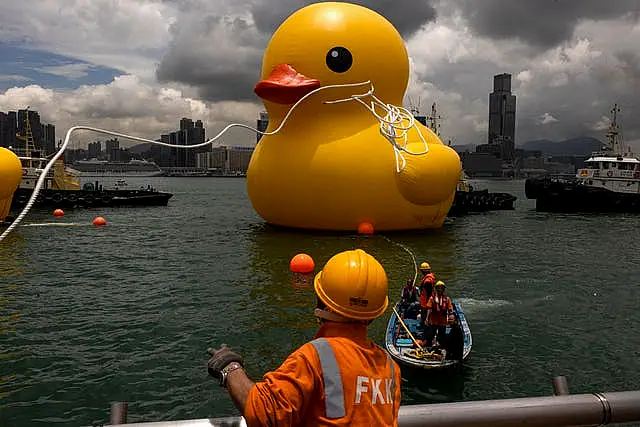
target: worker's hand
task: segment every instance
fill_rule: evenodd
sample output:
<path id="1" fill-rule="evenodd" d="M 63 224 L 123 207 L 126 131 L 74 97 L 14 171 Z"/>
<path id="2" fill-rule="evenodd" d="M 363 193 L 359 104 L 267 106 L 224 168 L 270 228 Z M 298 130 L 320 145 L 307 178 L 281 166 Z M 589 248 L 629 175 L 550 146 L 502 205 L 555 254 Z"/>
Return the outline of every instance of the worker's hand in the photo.
<path id="1" fill-rule="evenodd" d="M 209 348 L 207 351 L 211 356 L 207 364 L 209 374 L 215 378 L 220 379 L 222 369 L 231 363 L 236 362 L 243 366 L 243 360 L 241 355 L 231 350 L 226 344 L 222 344 L 219 349 Z"/>

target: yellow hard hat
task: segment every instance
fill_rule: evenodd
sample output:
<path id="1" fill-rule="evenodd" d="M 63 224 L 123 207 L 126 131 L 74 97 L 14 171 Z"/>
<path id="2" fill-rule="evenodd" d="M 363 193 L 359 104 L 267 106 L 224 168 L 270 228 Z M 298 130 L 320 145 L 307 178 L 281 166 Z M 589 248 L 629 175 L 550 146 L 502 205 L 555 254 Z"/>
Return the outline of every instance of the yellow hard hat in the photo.
<path id="1" fill-rule="evenodd" d="M 330 310 L 348 318 L 359 320 L 369 320 L 380 316 L 386 309 L 388 305 L 387 286 L 388 285 L 386 272 L 380 263 L 372 256 L 359 249 L 339 253 L 335 255 L 327 262 L 322 270 L 315 276 L 314 283 L 315 292 L 319 298 Z"/>
<path id="2" fill-rule="evenodd" d="M 420 269 L 422 270 L 426 269 L 430 269 L 430 267 L 429 263 L 425 262 L 423 262 L 422 264 L 421 262 Z"/>
<path id="3" fill-rule="evenodd" d="M 446 289 L 446 286 L 444 282 L 442 281 L 437 281 L 435 285 L 433 286 L 437 288 L 438 287 L 445 287 Z"/>

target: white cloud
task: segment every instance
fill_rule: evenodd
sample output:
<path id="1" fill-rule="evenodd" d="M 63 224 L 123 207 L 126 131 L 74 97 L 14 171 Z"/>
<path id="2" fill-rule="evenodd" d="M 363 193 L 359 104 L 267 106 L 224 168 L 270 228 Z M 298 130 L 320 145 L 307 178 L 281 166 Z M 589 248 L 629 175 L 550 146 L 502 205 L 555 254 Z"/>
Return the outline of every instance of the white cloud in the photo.
<path id="1" fill-rule="evenodd" d="M 596 131 L 605 131 L 609 126 L 611 122 L 611 120 L 606 116 L 601 116 L 601 118 L 597 121 L 592 124 L 591 128 Z"/>
<path id="2" fill-rule="evenodd" d="M 558 118 L 557 120 L 553 115 L 547 112 L 542 115 L 541 115 L 539 120 L 540 124 L 548 124 L 556 122 L 558 122 Z"/>
<path id="3" fill-rule="evenodd" d="M 14 74 L 0 74 L 0 81 L 9 81 L 24 82 L 33 80 L 25 76 Z"/>
<path id="4" fill-rule="evenodd" d="M 87 76 L 90 69 L 93 68 L 91 64 L 81 63 L 72 63 L 63 65 L 40 67 L 35 70 L 45 73 L 59 76 L 66 77 L 70 79 L 76 79 Z"/>
<path id="5" fill-rule="evenodd" d="M 147 84 L 138 77 L 131 75 L 124 75 L 115 78 L 111 84 L 88 86 L 82 86 L 74 90 L 60 90 L 46 89 L 36 85 L 12 88 L 0 95 L 0 104 L 7 110 L 15 110 L 29 106 L 40 113 L 43 122 L 55 123 L 57 136 L 60 140 L 70 127 L 78 125 L 94 126 L 145 138 L 156 139 L 163 133 L 171 132 L 179 127 L 179 118 L 184 117 L 203 120 L 207 131 L 207 138 L 212 137 L 230 122 L 239 122 L 254 126 L 254 121 L 260 110 L 256 104 L 229 101 L 210 104 L 188 97 L 178 89 Z M 222 140 L 236 145 L 239 137 L 255 142 L 255 135 L 246 130 L 229 132 Z M 82 137 L 77 139 L 83 143 L 104 137 L 95 133 L 83 132 Z M 132 145 L 136 143 L 123 141 L 124 145 Z"/>
<path id="6" fill-rule="evenodd" d="M 30 106 L 40 111 L 45 120 L 56 122 L 59 138 L 69 126 L 80 123 L 111 128 L 153 138 L 176 127 L 181 116 L 199 117 L 208 123 L 209 135 L 232 120 L 253 125 L 262 106 L 251 91 L 253 78 L 259 73 L 259 63 L 267 37 L 255 29 L 250 7 L 258 0 L 233 1 L 229 0 L 66 0 L 63 8 L 58 0 L 40 0 L 36 9 L 26 2 L 7 1 L 0 16 L 0 40 L 14 43 L 27 42 L 29 46 L 70 56 L 94 65 L 113 67 L 127 73 L 108 84 L 81 87 L 72 91 L 48 89 L 35 85 L 13 88 L 0 95 L 0 104 L 4 110 Z M 621 124 L 629 142 L 640 139 L 640 113 L 640 23 L 632 17 L 615 18 L 615 13 L 597 21 L 584 16 L 566 23 L 570 31 L 559 31 L 550 44 L 530 46 L 525 41 L 532 36 L 533 23 L 545 23 L 544 15 L 528 22 L 525 37 L 501 37 L 493 39 L 480 35 L 470 21 L 474 16 L 457 11 L 457 1 L 443 1 L 438 5 L 439 19 L 425 24 L 406 41 L 412 64 L 408 98 L 426 114 L 434 101 L 442 118 L 442 136 L 459 144 L 482 144 L 487 138 L 488 97 L 494 74 L 508 72 L 513 75 L 512 86 L 517 98 L 517 137 L 520 142 L 539 138 L 562 139 L 586 133 L 602 138 L 600 119 L 616 101 L 622 106 Z M 78 78 L 89 72 L 88 64 L 46 68 L 41 71 Z M 255 142 L 255 136 L 247 131 L 233 131 L 233 143 L 248 144 Z M 272 2 L 274 20 L 291 5 L 304 3 L 297 1 Z M 157 83 L 156 70 L 161 63 L 165 78 L 183 83 Z M 28 82 L 20 76 L 0 76 L 2 81 Z M 248 101 L 204 102 L 202 96 L 212 99 L 244 99 Z M 481 8 L 486 2 L 465 2 L 472 7 Z M 565 23 L 556 19 L 553 26 L 556 31 Z M 507 12 L 521 7 L 513 2 Z M 517 24 L 511 23 L 510 31 L 517 30 Z M 541 25 L 538 35 L 544 33 L 545 27 Z"/>
<path id="7" fill-rule="evenodd" d="M 142 0 L 112 1 L 108 0 L 64 0 L 64 6 L 57 0 L 39 0 L 36 7 L 30 2 L 7 1 L 3 3 L 0 19 L 0 38 L 5 42 L 28 42 L 31 47 L 50 51 L 99 65 L 113 68 L 150 78 L 154 76 L 155 62 L 159 59 L 170 40 L 169 28 L 177 11 L 171 6 L 162 1 Z"/>

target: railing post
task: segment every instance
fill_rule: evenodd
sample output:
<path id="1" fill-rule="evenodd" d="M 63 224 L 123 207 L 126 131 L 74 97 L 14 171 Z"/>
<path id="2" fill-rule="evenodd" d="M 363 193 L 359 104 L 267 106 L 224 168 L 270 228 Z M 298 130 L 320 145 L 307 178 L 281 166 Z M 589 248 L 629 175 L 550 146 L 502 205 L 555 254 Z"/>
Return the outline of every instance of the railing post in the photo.
<path id="1" fill-rule="evenodd" d="M 565 376 L 557 376 L 552 379 L 552 383 L 554 392 L 554 395 L 558 396 L 563 395 L 568 395 L 569 393 L 567 380 Z"/>
<path id="2" fill-rule="evenodd" d="M 123 402 L 114 402 L 111 404 L 110 419 L 110 424 L 112 425 L 127 424 L 127 412 L 128 404 Z"/>

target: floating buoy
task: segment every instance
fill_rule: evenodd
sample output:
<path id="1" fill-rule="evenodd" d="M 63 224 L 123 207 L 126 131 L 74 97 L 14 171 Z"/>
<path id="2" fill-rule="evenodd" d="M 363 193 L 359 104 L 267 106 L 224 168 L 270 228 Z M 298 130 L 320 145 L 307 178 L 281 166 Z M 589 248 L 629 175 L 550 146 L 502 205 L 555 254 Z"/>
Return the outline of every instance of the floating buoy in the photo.
<path id="1" fill-rule="evenodd" d="M 296 255 L 291 259 L 290 264 L 290 270 L 295 273 L 310 273 L 315 269 L 315 264 L 311 256 L 301 253 Z"/>
<path id="2" fill-rule="evenodd" d="M 368 222 L 363 222 L 358 225 L 358 229 L 357 230 L 359 234 L 369 235 L 373 235 L 374 233 L 374 228 L 372 224 Z"/>
<path id="3" fill-rule="evenodd" d="M 61 209 L 55 209 L 53 212 L 53 216 L 56 217 L 60 217 L 64 216 L 64 211 Z"/>
<path id="4" fill-rule="evenodd" d="M 94 226 L 104 226 L 108 223 L 107 222 L 103 217 L 97 216 L 99 217 L 94 218 L 93 223 Z"/>

